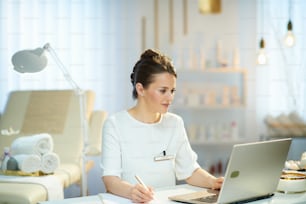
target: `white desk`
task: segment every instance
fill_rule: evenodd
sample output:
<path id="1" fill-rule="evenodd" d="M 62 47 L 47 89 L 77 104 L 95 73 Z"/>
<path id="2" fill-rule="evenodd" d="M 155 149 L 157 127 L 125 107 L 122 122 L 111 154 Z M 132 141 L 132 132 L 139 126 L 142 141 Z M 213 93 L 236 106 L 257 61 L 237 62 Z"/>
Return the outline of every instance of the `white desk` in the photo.
<path id="1" fill-rule="evenodd" d="M 301 204 L 306 203 L 306 193 L 285 194 L 276 192 L 274 196 L 270 198 L 252 202 L 249 203 L 256 204 Z M 168 200 L 168 196 L 184 193 L 187 193 L 201 189 L 187 185 L 178 185 L 177 187 L 171 188 L 158 189 L 155 193 L 155 200 L 149 203 L 152 204 L 171 204 L 178 203 Z M 102 202 L 98 196 L 88 196 L 86 197 L 82 197 L 66 199 L 58 201 L 53 201 L 41 202 L 41 204 L 101 204 Z M 133 203 L 130 200 L 110 194 L 106 193 L 102 193 L 103 201 L 104 199 L 104 204 L 129 204 Z"/>

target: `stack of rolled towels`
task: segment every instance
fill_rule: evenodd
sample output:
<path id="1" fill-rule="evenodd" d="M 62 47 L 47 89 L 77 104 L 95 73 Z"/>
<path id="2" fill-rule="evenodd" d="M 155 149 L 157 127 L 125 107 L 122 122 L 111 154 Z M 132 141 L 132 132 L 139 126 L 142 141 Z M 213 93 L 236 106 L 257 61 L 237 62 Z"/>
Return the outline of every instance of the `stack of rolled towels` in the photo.
<path id="1" fill-rule="evenodd" d="M 60 160 L 57 154 L 53 152 L 53 141 L 52 136 L 46 133 L 37 134 L 36 135 L 19 137 L 12 142 L 10 149 L 10 155 L 11 159 L 14 159 L 17 165 L 16 169 L 26 173 L 31 173 L 40 171 L 46 174 L 53 173 L 58 167 L 60 163 Z M 7 169 L 12 168 L 7 162 Z M 14 169 L 9 169 L 12 170 Z"/>

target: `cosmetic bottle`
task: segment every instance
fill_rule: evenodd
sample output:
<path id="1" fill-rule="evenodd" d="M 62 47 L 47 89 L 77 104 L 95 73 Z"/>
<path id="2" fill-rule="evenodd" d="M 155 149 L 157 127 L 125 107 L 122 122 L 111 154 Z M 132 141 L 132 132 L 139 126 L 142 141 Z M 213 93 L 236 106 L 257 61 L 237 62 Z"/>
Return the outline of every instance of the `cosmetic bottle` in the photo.
<path id="1" fill-rule="evenodd" d="M 2 155 L 1 169 L 2 171 L 6 171 L 7 169 L 7 163 L 10 157 L 9 151 L 9 147 L 5 147 L 4 150 L 3 157 Z"/>

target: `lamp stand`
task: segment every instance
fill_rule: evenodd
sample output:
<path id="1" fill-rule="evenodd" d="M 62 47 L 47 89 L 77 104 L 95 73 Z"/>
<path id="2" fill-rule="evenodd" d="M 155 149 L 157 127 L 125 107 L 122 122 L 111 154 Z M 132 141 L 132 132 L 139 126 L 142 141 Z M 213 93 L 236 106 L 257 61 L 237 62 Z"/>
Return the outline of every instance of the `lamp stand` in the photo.
<path id="1" fill-rule="evenodd" d="M 86 153 L 88 146 L 88 126 L 86 118 L 86 104 L 87 104 L 84 90 L 82 90 L 72 78 L 70 74 L 61 61 L 54 50 L 50 45 L 49 43 L 48 43 L 43 46 L 43 49 L 48 51 L 53 58 L 58 67 L 59 67 L 68 83 L 70 83 L 70 84 L 74 90 L 75 93 L 79 99 L 80 117 L 81 130 L 83 138 L 83 142 L 82 159 L 81 163 L 82 163 L 82 172 L 81 183 L 82 181 L 81 188 L 81 195 L 83 196 L 87 196 L 87 188 L 88 190 L 87 183 L 86 161 Z"/>

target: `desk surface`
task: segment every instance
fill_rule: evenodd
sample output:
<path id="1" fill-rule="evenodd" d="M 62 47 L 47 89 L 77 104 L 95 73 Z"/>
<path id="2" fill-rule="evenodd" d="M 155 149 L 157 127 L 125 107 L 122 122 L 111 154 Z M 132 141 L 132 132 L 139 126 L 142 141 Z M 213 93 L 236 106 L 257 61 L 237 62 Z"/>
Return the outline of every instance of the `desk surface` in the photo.
<path id="1" fill-rule="evenodd" d="M 172 188 L 158 189 L 155 193 L 155 200 L 149 203 L 152 204 L 171 204 L 178 203 L 168 200 L 169 195 L 170 196 L 185 193 L 193 192 L 200 189 L 196 187 L 192 187 L 188 185 L 179 185 Z M 274 196 L 270 198 L 252 202 L 249 203 L 256 204 L 301 204 L 306 202 L 306 193 L 285 194 L 276 192 Z M 52 201 L 42 202 L 39 204 L 102 204 L 101 200 L 97 194 L 96 196 L 92 196 L 73 198 L 56 201 Z M 129 200 L 121 197 L 106 193 L 99 194 L 103 197 L 104 204 L 114 204 L 118 203 L 123 204 L 128 204 L 133 203 Z"/>

